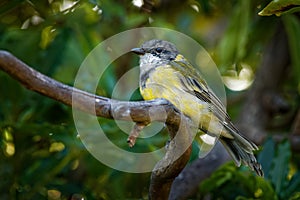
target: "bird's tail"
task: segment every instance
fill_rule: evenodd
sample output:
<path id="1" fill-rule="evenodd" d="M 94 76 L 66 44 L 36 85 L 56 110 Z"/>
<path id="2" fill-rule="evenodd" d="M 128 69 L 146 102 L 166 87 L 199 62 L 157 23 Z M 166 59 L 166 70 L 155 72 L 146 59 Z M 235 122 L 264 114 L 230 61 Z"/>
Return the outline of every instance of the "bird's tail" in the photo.
<path id="1" fill-rule="evenodd" d="M 234 134 L 234 139 L 223 137 L 220 138 L 220 140 L 231 156 L 234 160 L 237 166 L 240 166 L 241 164 L 242 163 L 248 166 L 254 171 L 255 171 L 257 175 L 262 176 L 263 176 L 263 171 L 261 166 L 257 161 L 254 155 L 253 156 L 253 151 L 257 150 L 258 148 L 255 144 L 238 134 Z"/>

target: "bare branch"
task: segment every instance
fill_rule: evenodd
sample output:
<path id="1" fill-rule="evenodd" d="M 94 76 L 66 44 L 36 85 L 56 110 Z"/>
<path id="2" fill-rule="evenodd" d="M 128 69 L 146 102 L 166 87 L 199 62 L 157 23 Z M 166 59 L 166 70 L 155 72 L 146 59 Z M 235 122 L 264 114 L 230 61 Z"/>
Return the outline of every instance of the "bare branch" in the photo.
<path id="1" fill-rule="evenodd" d="M 118 101 L 92 94 L 66 85 L 54 80 L 49 77 L 42 74 L 31 68 L 6 51 L 0 51 L 0 68 L 12 77 L 21 83 L 30 90 L 34 91 L 58 101 L 81 110 L 98 116 L 113 119 L 133 121 L 139 124 L 147 124 L 153 121 L 160 121 L 166 123 L 170 132 L 171 139 L 178 135 L 177 139 L 171 141 L 164 158 L 158 162 L 153 172 L 149 196 L 156 200 L 158 196 L 164 197 L 168 197 L 171 185 L 176 176 L 179 174 L 186 164 L 189 158 L 190 152 L 190 147 L 186 145 L 190 142 L 189 132 L 187 126 L 180 126 L 181 120 L 181 115 L 167 100 L 161 99 L 157 99 L 152 101 L 130 102 Z M 91 105 L 95 107 L 95 113 L 92 112 Z M 72 96 L 72 95 L 77 97 L 72 102 Z M 183 150 L 181 148 L 185 148 L 181 154 L 177 153 Z M 179 127 L 178 131 L 173 127 Z"/>
<path id="2" fill-rule="evenodd" d="M 192 138 L 191 133 L 195 131 L 191 125 L 190 121 L 187 117 L 183 117 L 181 121 L 180 126 L 168 126 L 169 133 L 172 140 L 170 142 L 167 147 L 167 151 L 163 159 L 158 162 L 153 170 L 151 177 L 150 191 L 149 196 L 150 199 L 168 199 L 171 187 L 174 180 L 186 165 L 190 157 L 191 151 L 191 145 L 193 137 Z"/>
<path id="3" fill-rule="evenodd" d="M 95 113 L 97 116 L 106 118 L 131 121 L 137 122 L 148 123 L 152 120 L 164 122 L 168 124 L 179 124 L 180 120 L 180 113 L 176 111 L 171 103 L 163 99 L 158 99 L 151 101 L 129 102 L 113 100 L 105 97 L 95 95 L 64 84 L 44 75 L 33 69 L 6 51 L 0 51 L 0 68 L 12 77 L 21 83 L 27 88 L 65 104 L 86 112 L 91 112 L 91 102 L 95 102 Z M 72 95 L 77 97 L 72 103 Z M 151 110 L 151 120 L 150 117 L 149 110 Z M 167 120 L 166 117 L 166 112 L 167 114 Z"/>
<path id="4" fill-rule="evenodd" d="M 147 124 L 146 125 L 144 124 L 136 123 L 133 128 L 127 140 L 127 142 L 131 148 L 132 147 L 135 145 L 136 140 L 141 132 Z"/>

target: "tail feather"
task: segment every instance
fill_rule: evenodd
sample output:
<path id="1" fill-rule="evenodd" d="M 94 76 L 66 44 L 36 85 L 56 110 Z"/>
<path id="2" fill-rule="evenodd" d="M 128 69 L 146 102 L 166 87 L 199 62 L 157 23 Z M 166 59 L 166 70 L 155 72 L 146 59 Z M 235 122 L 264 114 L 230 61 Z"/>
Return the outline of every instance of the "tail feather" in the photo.
<path id="1" fill-rule="evenodd" d="M 236 166 L 240 166 L 241 164 L 242 163 L 250 167 L 251 170 L 255 171 L 257 175 L 262 176 L 263 176 L 262 166 L 258 163 L 253 153 L 254 150 L 257 150 L 257 146 L 253 143 L 242 137 L 243 136 L 237 135 L 240 137 L 235 137 L 234 139 L 222 137 L 221 136 L 220 140 L 231 156 L 235 162 Z"/>

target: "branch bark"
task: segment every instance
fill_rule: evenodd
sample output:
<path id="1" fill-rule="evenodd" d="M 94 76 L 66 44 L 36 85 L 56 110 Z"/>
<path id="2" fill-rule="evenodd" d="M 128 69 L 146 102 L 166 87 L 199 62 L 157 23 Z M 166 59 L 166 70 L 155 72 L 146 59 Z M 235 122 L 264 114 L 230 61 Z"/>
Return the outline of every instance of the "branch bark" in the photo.
<path id="1" fill-rule="evenodd" d="M 91 112 L 91 102 L 95 102 L 95 111 L 90 114 L 96 114 L 97 116 L 111 119 L 132 121 L 137 122 L 149 122 L 152 120 L 164 122 L 168 124 L 179 124 L 181 115 L 174 109 L 173 105 L 166 100 L 162 99 L 158 99 L 151 101 L 129 102 L 115 100 L 89 93 L 64 84 L 40 73 L 19 60 L 8 52 L 4 51 L 0 51 L 0 68 L 23 85 L 28 89 L 37 92 L 67 105 L 72 106 L 84 112 Z M 76 99 L 72 101 L 72 96 L 76 96 Z M 151 120 L 150 115 L 149 110 L 151 110 Z"/>
<path id="2" fill-rule="evenodd" d="M 167 148 L 168 150 L 165 155 L 163 159 L 158 162 L 153 171 L 151 177 L 150 191 L 149 195 L 149 199 L 163 200 L 169 198 L 169 194 L 174 180 L 186 165 L 190 157 L 191 151 L 191 144 L 193 138 L 190 133 L 194 131 L 188 118 L 183 117 L 180 126 L 168 126 L 168 130 L 170 134 L 171 140 Z M 160 181 L 162 180 L 167 180 L 166 183 Z M 174 164 L 170 164 L 170 162 L 174 162 Z M 181 159 L 176 159 L 180 156 Z M 170 148 L 173 151 L 169 151 Z"/>

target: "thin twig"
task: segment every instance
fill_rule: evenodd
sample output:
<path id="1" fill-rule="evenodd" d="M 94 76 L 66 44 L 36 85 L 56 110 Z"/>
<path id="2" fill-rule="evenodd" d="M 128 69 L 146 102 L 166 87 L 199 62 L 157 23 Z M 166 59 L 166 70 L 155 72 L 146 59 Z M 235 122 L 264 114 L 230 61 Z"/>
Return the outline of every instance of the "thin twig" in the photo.
<path id="1" fill-rule="evenodd" d="M 146 125 L 144 124 L 136 123 L 133 128 L 127 140 L 127 142 L 131 148 L 132 147 L 135 145 L 136 140 L 138 137 L 140 133 L 144 128 Z"/>

